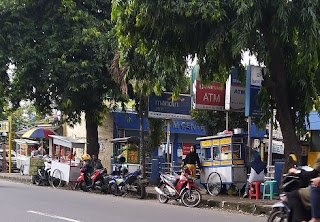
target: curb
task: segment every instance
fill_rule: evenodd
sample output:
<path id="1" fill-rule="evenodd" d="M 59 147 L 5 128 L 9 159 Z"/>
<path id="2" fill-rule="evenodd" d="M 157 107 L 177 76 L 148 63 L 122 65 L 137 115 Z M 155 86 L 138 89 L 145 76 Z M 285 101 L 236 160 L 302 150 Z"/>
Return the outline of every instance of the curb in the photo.
<path id="1" fill-rule="evenodd" d="M 0 179 L 3 179 L 11 181 L 24 183 L 29 184 L 31 184 L 31 176 L 18 177 L 14 177 L 6 175 L 4 175 L 0 173 Z"/>
<path id="2" fill-rule="evenodd" d="M 253 203 L 239 202 L 235 202 L 223 201 L 211 199 L 202 199 L 201 204 L 210 207 L 218 208 L 222 209 L 227 210 L 239 211 L 255 215 L 270 215 L 270 214 L 272 210 L 272 205 L 257 205 Z M 148 192 L 150 193 L 147 193 L 148 198 L 153 199 L 157 199 L 157 194 L 152 192 Z"/>
<path id="3" fill-rule="evenodd" d="M 223 201 L 211 199 L 202 199 L 201 204 L 210 207 L 219 208 L 224 210 L 228 210 L 239 211 L 255 215 L 270 215 L 270 214 L 272 210 L 272 205 L 257 205 L 253 203 L 239 202 L 235 202 Z M 8 175 L 4 175 L 0 173 L 0 179 L 3 179 L 11 181 L 18 182 L 26 184 L 31 184 L 31 176 L 15 177 L 10 176 Z M 157 199 L 157 193 L 153 192 L 147 192 L 147 198 L 150 199 Z"/>

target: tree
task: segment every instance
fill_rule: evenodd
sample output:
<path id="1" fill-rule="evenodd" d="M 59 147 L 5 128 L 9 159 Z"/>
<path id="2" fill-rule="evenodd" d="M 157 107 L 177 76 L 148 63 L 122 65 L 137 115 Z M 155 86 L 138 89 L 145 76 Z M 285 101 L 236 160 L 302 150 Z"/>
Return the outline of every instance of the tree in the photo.
<path id="1" fill-rule="evenodd" d="M 16 66 L 16 71 L 13 78 L 10 94 L 11 100 L 16 107 L 21 99 L 29 99 L 33 101 L 38 110 L 44 113 L 50 113 L 53 108 L 61 110 L 68 123 L 73 124 L 79 122 L 81 113 L 85 112 L 88 148 L 88 154 L 98 154 L 99 150 L 97 127 L 106 108 L 104 101 L 107 95 L 113 97 L 119 91 L 110 76 L 109 69 L 113 55 L 113 47 L 115 40 L 110 22 L 111 1 L 99 0 L 86 0 L 82 1 L 74 0 L 30 0 L 18 0 L 14 1 L 8 1 L 0 6 L 1 20 L 0 28 L 3 42 L 7 47 L 1 55 L 5 58 L 10 58 L 10 62 Z"/>
<path id="2" fill-rule="evenodd" d="M 192 118 L 196 119 L 197 124 L 205 127 L 208 136 L 209 135 L 214 135 L 225 130 L 226 124 L 226 115 L 224 112 L 220 112 L 209 110 L 193 110 L 191 113 Z M 245 121 L 245 117 L 244 113 L 230 112 L 229 113 L 229 129 L 239 128 L 243 128 L 243 129 L 247 127 L 247 122 Z"/>
<path id="3" fill-rule="evenodd" d="M 248 50 L 255 55 L 260 63 L 266 65 L 267 71 L 264 76 L 263 90 L 260 96 L 264 114 L 262 121 L 266 121 L 271 115 L 271 108 L 277 108 L 277 118 L 280 124 L 283 135 L 286 155 L 291 152 L 299 155 L 301 151 L 297 134 L 305 128 L 305 118 L 312 109 L 314 104 L 318 104 L 318 92 L 316 88 L 315 73 L 318 68 L 319 31 L 319 3 L 313 0 L 299 1 L 272 1 L 268 0 L 254 1 L 227 0 L 204 1 L 161 1 L 139 0 L 119 0 L 113 2 L 113 16 L 117 23 L 117 34 L 122 45 L 133 46 L 132 42 L 139 41 L 137 51 L 146 58 L 153 57 L 155 70 L 173 67 L 164 65 L 168 59 L 172 60 L 181 67 L 185 67 L 183 59 L 188 55 L 197 55 L 201 69 L 200 74 L 204 82 L 226 77 L 232 67 L 243 70 L 241 63 L 241 55 L 243 51 Z"/>

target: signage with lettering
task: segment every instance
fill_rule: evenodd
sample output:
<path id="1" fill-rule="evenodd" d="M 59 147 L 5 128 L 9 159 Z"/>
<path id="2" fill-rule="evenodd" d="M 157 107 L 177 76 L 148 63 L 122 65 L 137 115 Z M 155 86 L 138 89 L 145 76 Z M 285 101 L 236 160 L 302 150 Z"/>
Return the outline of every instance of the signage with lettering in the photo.
<path id="1" fill-rule="evenodd" d="M 261 110 L 257 101 L 257 96 L 259 93 L 261 89 L 261 85 L 263 80 L 263 76 L 266 72 L 266 68 L 255 66 L 248 66 L 246 73 L 246 86 L 245 99 L 245 115 L 248 116 L 261 116 Z"/>
<path id="2" fill-rule="evenodd" d="M 7 132 L 5 133 L 9 132 L 9 121 L 0 121 L 0 133 Z"/>
<path id="3" fill-rule="evenodd" d="M 182 147 L 183 145 L 183 155 L 187 155 L 190 151 L 190 149 L 193 144 L 194 143 L 183 143 Z"/>
<path id="4" fill-rule="evenodd" d="M 225 98 L 225 88 L 219 83 L 213 83 L 209 85 L 205 85 L 201 84 L 199 74 L 199 65 L 195 65 L 192 71 L 191 81 L 192 85 L 191 86 L 191 90 L 192 108 L 195 109 L 207 109 L 212 110 L 223 111 L 225 107 L 224 108 Z"/>
<path id="5" fill-rule="evenodd" d="M 164 93 L 160 96 L 157 96 L 153 93 L 149 98 L 149 111 L 148 113 L 150 118 L 172 119 L 189 119 L 191 118 L 190 114 L 191 104 L 191 97 L 187 95 L 179 95 L 179 97 L 173 100 L 172 93 Z"/>
<path id="6" fill-rule="evenodd" d="M 171 127 L 170 129 L 171 133 L 178 133 L 193 134 L 202 135 L 206 135 L 205 127 L 203 126 L 198 125 L 195 120 L 173 120 L 171 123 Z M 166 128 L 165 129 L 166 131 Z"/>
<path id="7" fill-rule="evenodd" d="M 236 112 L 244 112 L 245 110 L 245 86 L 242 86 L 240 81 L 238 80 L 237 71 L 236 69 L 232 69 L 231 75 L 229 77 L 226 83 L 226 88 L 225 105 L 225 109 L 228 110 Z"/>
<path id="8" fill-rule="evenodd" d="M 210 85 L 205 85 L 201 84 L 199 80 L 195 80 L 195 97 L 192 103 L 194 109 L 205 109 L 222 111 L 224 110 L 225 96 L 225 88 L 219 83 L 214 83 Z"/>

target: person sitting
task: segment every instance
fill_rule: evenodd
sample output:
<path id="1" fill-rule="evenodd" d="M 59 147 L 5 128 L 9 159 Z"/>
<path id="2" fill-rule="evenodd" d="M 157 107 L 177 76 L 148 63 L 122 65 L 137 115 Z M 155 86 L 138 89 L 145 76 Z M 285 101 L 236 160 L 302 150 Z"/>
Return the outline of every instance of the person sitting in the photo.
<path id="1" fill-rule="evenodd" d="M 82 157 L 83 163 L 82 168 L 83 166 L 85 177 L 85 181 L 87 185 L 89 181 L 89 179 L 90 177 L 93 172 L 93 166 L 92 168 L 91 158 L 89 154 L 84 154 Z"/>
<path id="2" fill-rule="evenodd" d="M 261 161 L 261 156 L 259 155 L 257 155 L 254 160 L 250 163 L 251 168 L 250 169 L 250 175 L 245 188 L 245 192 L 243 196 L 243 198 L 249 197 L 248 196 L 250 183 L 253 182 L 259 181 L 263 182 L 264 180 L 264 172 L 266 169 L 266 165 L 265 163 Z"/>
<path id="3" fill-rule="evenodd" d="M 92 166 L 94 170 L 101 169 L 103 169 L 103 164 L 102 166 L 101 161 L 102 160 L 98 159 L 97 155 L 93 154 L 92 157 Z"/>
<path id="4" fill-rule="evenodd" d="M 311 186 L 310 195 L 311 199 L 311 209 L 312 219 L 309 221 L 312 222 L 320 222 L 320 185 L 320 176 L 314 179 L 313 180 Z"/>
<path id="5" fill-rule="evenodd" d="M 192 173 L 192 177 L 196 177 L 196 163 L 197 163 L 200 170 L 201 170 L 201 165 L 199 157 L 196 151 L 195 145 L 191 145 L 190 150 L 191 151 L 187 154 L 185 159 L 184 160 L 184 166 L 185 164 L 187 168 L 190 169 Z"/>

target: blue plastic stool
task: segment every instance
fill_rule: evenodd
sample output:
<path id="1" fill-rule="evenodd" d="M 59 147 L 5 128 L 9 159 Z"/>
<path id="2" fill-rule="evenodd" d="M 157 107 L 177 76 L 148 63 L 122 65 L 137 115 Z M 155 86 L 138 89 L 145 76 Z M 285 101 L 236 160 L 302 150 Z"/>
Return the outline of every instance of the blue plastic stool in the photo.
<path id="1" fill-rule="evenodd" d="M 264 182 L 263 193 L 263 199 L 265 199 L 265 197 L 270 197 L 270 200 L 272 200 L 274 196 L 274 184 L 278 183 L 277 182 L 273 180 L 274 181 L 266 181 Z M 269 193 L 266 192 L 266 189 L 269 184 Z"/>

